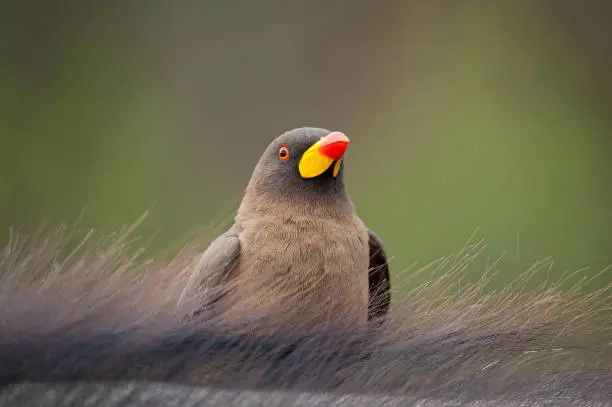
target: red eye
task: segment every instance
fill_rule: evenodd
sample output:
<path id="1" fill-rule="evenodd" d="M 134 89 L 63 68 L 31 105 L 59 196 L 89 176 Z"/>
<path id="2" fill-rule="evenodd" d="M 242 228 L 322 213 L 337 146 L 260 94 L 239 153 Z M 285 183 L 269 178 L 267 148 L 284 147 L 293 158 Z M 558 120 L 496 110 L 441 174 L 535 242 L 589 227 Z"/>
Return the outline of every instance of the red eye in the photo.
<path id="1" fill-rule="evenodd" d="M 279 159 L 284 162 L 285 160 L 286 162 L 290 155 L 289 150 L 287 146 L 283 145 L 279 150 L 278 155 Z"/>

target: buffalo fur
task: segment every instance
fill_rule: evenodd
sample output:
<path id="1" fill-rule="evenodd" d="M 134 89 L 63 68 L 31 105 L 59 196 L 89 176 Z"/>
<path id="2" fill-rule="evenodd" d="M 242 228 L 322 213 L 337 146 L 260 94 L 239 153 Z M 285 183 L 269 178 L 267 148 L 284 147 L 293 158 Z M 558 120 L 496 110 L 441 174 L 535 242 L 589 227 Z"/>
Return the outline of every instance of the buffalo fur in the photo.
<path id="1" fill-rule="evenodd" d="M 329 316 L 329 324 L 315 331 L 301 328 L 308 318 L 290 298 L 271 298 L 267 306 L 233 309 L 208 307 L 194 317 L 194 311 L 218 294 L 219 287 L 206 287 L 207 275 L 194 275 L 194 264 L 202 247 L 187 245 L 167 258 L 144 259 L 131 228 L 100 239 L 92 232 L 76 245 L 69 229 L 43 229 L 29 237 L 12 235 L 0 258 L 0 383 L 4 388 L 1 399 L 25 383 L 64 384 L 133 382 L 224 389 L 239 397 L 245 391 L 280 391 L 290 394 L 362 395 L 377 400 L 392 396 L 453 401 L 482 400 L 512 402 L 543 400 L 608 403 L 612 389 L 612 318 L 610 314 L 610 284 L 590 294 L 581 293 L 581 284 L 561 291 L 559 283 L 544 284 L 534 291 L 526 288 L 534 273 L 546 272 L 551 262 L 540 262 L 500 291 L 487 289 L 491 271 L 487 270 L 476 284 L 458 283 L 483 248 L 482 242 L 469 244 L 454 254 L 413 273 L 431 273 L 431 280 L 414 288 L 402 298 L 396 296 L 386 322 L 348 328 L 342 324 L 342 315 Z M 292 318 L 295 322 L 292 330 L 274 331 L 277 318 Z M 410 276 L 394 275 L 394 287 Z"/>

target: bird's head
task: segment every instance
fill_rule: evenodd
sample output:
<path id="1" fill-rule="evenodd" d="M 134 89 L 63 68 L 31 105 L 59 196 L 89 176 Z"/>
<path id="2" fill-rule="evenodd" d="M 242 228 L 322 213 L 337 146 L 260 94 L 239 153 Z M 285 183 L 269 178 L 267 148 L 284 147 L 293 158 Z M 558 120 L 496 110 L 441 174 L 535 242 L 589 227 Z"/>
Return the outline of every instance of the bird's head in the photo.
<path id="1" fill-rule="evenodd" d="M 343 201 L 346 196 L 343 178 L 343 157 L 349 143 L 348 137 L 344 133 L 318 128 L 303 127 L 291 130 L 278 137 L 270 143 L 254 169 L 247 193 L 258 195 L 264 195 L 269 199 L 273 200 L 282 198 L 290 201 L 307 200 L 315 200 L 324 201 L 330 198 L 335 201 Z"/>

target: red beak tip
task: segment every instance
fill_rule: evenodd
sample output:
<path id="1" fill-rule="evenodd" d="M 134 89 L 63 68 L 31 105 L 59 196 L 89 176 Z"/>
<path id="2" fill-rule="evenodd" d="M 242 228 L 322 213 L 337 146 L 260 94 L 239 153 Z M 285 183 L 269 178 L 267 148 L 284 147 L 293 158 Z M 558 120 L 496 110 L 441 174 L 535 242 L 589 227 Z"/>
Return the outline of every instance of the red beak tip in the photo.
<path id="1" fill-rule="evenodd" d="M 332 132 L 325 137 L 320 147 L 320 150 L 323 154 L 332 159 L 335 160 L 342 158 L 349 143 L 349 139 L 344 133 L 340 132 Z"/>

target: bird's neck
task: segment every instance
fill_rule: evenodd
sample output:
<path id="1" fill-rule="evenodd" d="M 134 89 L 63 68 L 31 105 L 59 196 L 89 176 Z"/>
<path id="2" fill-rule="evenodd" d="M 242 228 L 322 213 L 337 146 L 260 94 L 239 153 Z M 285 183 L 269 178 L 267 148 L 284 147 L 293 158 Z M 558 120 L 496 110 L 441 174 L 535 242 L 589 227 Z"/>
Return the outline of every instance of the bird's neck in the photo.
<path id="1" fill-rule="evenodd" d="M 247 189 L 238 211 L 237 215 L 237 219 L 263 216 L 292 217 L 297 217 L 301 218 L 305 216 L 320 218 L 341 218 L 352 216 L 354 212 L 354 205 L 347 193 L 343 190 L 339 195 L 305 196 L 289 196 L 282 194 L 276 194 L 272 196 L 260 193 L 256 190 L 251 189 Z"/>

